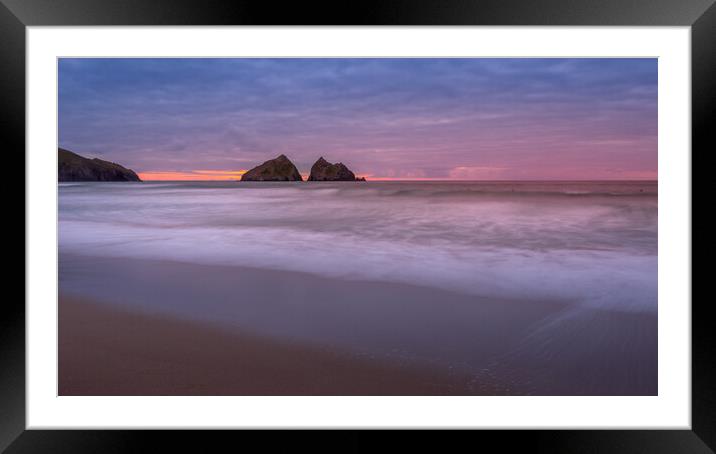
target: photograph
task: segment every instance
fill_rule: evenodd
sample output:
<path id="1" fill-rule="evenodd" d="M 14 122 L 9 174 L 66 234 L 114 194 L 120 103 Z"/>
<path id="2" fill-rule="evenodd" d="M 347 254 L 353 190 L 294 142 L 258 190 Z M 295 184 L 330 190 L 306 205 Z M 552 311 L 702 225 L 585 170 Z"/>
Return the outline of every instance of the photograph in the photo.
<path id="1" fill-rule="evenodd" d="M 58 396 L 658 396 L 658 86 L 659 58 L 285 57 L 157 58 L 58 57 L 57 62 Z"/>

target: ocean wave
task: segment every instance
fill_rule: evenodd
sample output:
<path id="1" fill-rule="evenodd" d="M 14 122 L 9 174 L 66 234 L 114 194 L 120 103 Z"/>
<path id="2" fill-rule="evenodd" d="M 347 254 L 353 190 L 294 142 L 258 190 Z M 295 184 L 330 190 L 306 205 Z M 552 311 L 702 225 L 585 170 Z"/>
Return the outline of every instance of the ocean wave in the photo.
<path id="1" fill-rule="evenodd" d="M 581 305 L 631 311 L 655 311 L 657 298 L 657 197 L 575 198 L 560 195 L 473 197 L 474 188 L 450 184 L 448 190 L 435 184 L 317 185 L 246 185 L 235 191 L 231 183 L 195 185 L 151 185 L 138 191 L 116 186 L 97 191 L 74 187 L 60 188 L 59 244 L 61 251 L 90 255 L 144 258 L 301 271 L 337 278 L 390 281 L 431 286 L 467 294 L 499 298 L 559 300 Z"/>

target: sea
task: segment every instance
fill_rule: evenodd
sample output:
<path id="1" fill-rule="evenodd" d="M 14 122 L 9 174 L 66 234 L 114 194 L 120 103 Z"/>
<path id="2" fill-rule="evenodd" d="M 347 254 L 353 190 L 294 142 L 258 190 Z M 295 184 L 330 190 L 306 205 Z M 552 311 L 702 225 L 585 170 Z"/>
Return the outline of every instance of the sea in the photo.
<path id="1" fill-rule="evenodd" d="M 339 345 L 367 355 L 399 355 L 470 370 L 479 378 L 481 372 L 509 378 L 527 394 L 656 394 L 656 337 L 658 230 L 658 186 L 656 181 L 532 181 L 246 182 L 59 183 L 59 291 L 151 309 L 180 316 L 224 321 L 265 334 Z M 115 266 L 110 263 L 171 263 L 270 270 L 311 276 L 310 285 L 298 294 L 277 293 L 280 282 L 268 283 L 265 295 L 215 282 L 186 272 L 172 294 L 169 272 L 160 267 Z M 500 352 L 504 361 L 475 353 L 485 341 L 478 331 L 490 330 L 489 314 L 470 310 L 486 301 L 500 305 L 559 304 L 558 314 L 521 330 L 510 347 Z M 423 289 L 393 307 L 392 294 L 381 295 L 381 288 L 353 287 L 350 282 L 381 283 Z M 331 294 L 313 290 L 323 281 L 348 283 Z M 575 381 L 575 366 L 585 375 L 581 383 Z M 369 289 L 362 295 L 348 295 L 355 288 Z M 288 307 L 280 298 L 297 302 Z M 446 295 L 457 295 L 452 305 Z M 552 388 L 560 379 L 564 386 Z"/>
<path id="2" fill-rule="evenodd" d="M 239 265 L 306 272 L 333 277 L 414 283 L 487 297 L 561 299 L 575 304 L 629 311 L 657 311 L 657 182 L 501 182 L 418 182 L 316 183 L 215 182 L 63 183 L 59 186 L 59 251 L 92 255 L 160 259 L 206 264 Z"/>

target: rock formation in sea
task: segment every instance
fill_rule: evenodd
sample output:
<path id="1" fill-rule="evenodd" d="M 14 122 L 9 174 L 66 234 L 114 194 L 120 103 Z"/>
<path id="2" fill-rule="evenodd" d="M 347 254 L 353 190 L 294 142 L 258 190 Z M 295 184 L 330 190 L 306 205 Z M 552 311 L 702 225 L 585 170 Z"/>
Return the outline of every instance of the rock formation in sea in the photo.
<path id="1" fill-rule="evenodd" d="M 68 150 L 62 148 L 58 148 L 58 181 L 63 182 L 94 181 L 141 181 L 135 172 L 118 164 L 96 158 L 92 159 L 88 159 Z"/>
<path id="2" fill-rule="evenodd" d="M 265 162 L 251 169 L 241 176 L 241 181 L 303 181 L 300 174 L 295 166 L 285 155 L 282 154 L 276 158 Z"/>
<path id="3" fill-rule="evenodd" d="M 331 164 L 322 157 L 320 157 L 312 167 L 308 181 L 365 181 L 365 178 L 360 179 L 356 179 L 355 174 L 342 163 Z"/>

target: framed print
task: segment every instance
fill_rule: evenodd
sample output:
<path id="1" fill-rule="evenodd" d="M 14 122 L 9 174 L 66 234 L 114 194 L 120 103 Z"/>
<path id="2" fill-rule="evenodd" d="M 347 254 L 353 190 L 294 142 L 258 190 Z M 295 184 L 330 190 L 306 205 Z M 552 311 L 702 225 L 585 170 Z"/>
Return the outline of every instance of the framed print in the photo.
<path id="1" fill-rule="evenodd" d="M 691 149 L 708 147 L 708 122 L 713 106 L 715 8 L 710 1 L 596 5 L 590 2 L 490 3 L 364 3 L 339 12 L 309 4 L 276 10 L 247 1 L 205 9 L 186 2 L 125 3 L 72 1 L 57 3 L 3 1 L 3 117 L 13 149 L 25 149 L 25 302 L 8 301 L 3 335 L 2 446 L 10 451 L 111 451 L 134 443 L 160 447 L 172 438 L 185 448 L 232 440 L 235 432 L 208 433 L 206 429 L 479 429 L 461 435 L 554 452 L 713 452 L 713 346 L 704 304 L 691 298 Z M 348 450 L 371 444 L 370 432 L 335 433 Z M 204 429 L 170 433 L 148 429 Z"/>

